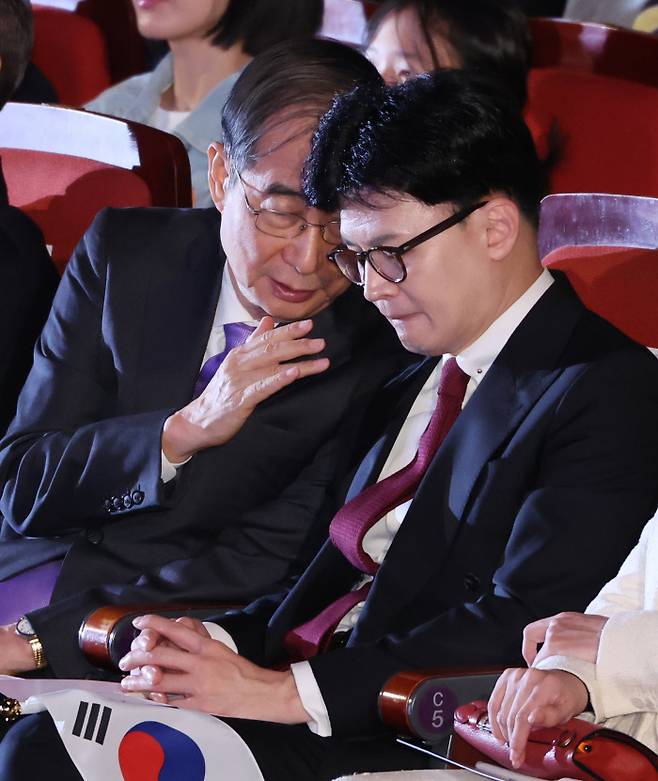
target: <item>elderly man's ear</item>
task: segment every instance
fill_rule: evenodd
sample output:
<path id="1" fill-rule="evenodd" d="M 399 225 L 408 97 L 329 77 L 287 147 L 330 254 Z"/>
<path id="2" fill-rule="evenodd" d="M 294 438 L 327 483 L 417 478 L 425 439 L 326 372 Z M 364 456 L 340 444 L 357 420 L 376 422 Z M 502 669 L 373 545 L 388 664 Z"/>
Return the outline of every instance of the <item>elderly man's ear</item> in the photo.
<path id="1" fill-rule="evenodd" d="M 212 142 L 208 149 L 208 177 L 209 187 L 212 199 L 216 207 L 219 211 L 223 211 L 226 194 L 229 184 L 229 176 L 230 164 L 226 154 L 224 144 L 220 142 Z"/>

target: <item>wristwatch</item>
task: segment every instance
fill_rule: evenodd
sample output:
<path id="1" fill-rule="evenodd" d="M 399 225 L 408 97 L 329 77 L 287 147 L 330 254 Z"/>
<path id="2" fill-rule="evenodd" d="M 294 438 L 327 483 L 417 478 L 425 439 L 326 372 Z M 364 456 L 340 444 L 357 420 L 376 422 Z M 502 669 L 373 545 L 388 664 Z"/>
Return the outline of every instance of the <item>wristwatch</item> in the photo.
<path id="1" fill-rule="evenodd" d="M 27 616 L 22 616 L 16 624 L 16 633 L 26 639 L 30 645 L 34 659 L 36 669 L 41 669 L 47 667 L 47 662 L 43 646 L 36 634 Z"/>

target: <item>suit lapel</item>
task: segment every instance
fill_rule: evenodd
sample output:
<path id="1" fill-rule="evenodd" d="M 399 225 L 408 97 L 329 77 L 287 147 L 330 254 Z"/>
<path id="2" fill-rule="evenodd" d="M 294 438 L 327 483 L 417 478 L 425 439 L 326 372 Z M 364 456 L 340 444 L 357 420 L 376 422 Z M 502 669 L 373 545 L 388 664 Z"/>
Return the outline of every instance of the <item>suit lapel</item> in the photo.
<path id="1" fill-rule="evenodd" d="M 363 491 L 365 487 L 376 481 L 384 466 L 413 404 L 421 389 L 438 362 L 439 358 L 426 358 L 408 369 L 379 392 L 373 411 L 364 427 L 364 437 L 367 442 L 373 442 L 360 463 L 353 477 L 345 502 L 349 501 Z M 388 425 L 382 423 L 388 419 Z M 382 425 L 386 426 L 382 432 Z"/>
<path id="2" fill-rule="evenodd" d="M 488 461 L 503 447 L 548 388 L 562 372 L 560 357 L 584 309 L 567 284 L 556 282 L 529 313 L 505 346 L 450 431 L 420 484 L 408 513 L 376 577 L 367 609 L 363 612 L 356 636 L 367 635 L 411 600 L 441 566 L 443 556 L 447 553 L 471 498 L 478 478 Z M 419 556 L 422 550 L 435 551 L 434 556 Z"/>
<path id="3" fill-rule="evenodd" d="M 213 220 L 213 229 L 199 231 L 182 252 L 170 253 L 175 262 L 162 264 L 156 267 L 149 283 L 144 332 L 140 353 L 140 382 L 136 384 L 141 401 L 148 403 L 150 409 L 184 405 L 190 400 L 208 340 L 218 302 L 225 256 L 219 241 L 219 220 Z"/>

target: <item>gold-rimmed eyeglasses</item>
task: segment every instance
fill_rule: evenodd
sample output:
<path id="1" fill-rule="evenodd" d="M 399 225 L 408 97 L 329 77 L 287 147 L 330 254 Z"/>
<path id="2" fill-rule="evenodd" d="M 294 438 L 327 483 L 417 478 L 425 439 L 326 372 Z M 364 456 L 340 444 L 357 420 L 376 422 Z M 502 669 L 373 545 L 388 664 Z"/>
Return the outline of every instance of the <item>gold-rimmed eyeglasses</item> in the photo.
<path id="1" fill-rule="evenodd" d="M 281 238 L 294 238 L 302 233 L 309 227 L 315 227 L 320 229 L 323 240 L 328 244 L 334 246 L 340 243 L 340 221 L 336 219 L 323 223 L 316 223 L 308 222 L 301 214 L 290 212 L 254 207 L 249 201 L 246 190 L 246 186 L 253 187 L 245 183 L 241 175 L 237 173 L 242 189 L 245 203 L 248 210 L 255 218 L 255 227 L 264 234 Z"/>
<path id="2" fill-rule="evenodd" d="M 328 253 L 328 258 L 335 263 L 344 275 L 353 283 L 361 286 L 365 285 L 365 268 L 366 262 L 381 276 L 388 281 L 397 284 L 403 282 L 407 276 L 407 270 L 402 258 L 404 254 L 462 221 L 472 213 L 485 205 L 488 201 L 482 201 L 464 208 L 398 247 L 384 246 L 376 246 L 364 251 L 357 252 L 341 246 Z"/>

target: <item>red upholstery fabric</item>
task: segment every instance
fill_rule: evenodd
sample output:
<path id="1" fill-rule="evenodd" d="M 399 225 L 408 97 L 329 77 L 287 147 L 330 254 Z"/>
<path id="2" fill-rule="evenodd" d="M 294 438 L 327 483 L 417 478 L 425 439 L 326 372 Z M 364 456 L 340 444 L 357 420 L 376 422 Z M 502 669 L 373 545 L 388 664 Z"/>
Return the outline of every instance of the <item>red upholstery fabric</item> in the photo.
<path id="1" fill-rule="evenodd" d="M 563 246 L 552 251 L 542 261 L 546 267 L 565 272 L 581 299 L 587 307 L 604 317 L 632 338 L 648 346 L 658 347 L 658 250 L 653 250 L 612 246 Z"/>
<path id="2" fill-rule="evenodd" d="M 74 106 L 81 106 L 111 85 L 105 38 L 95 23 L 88 19 L 65 10 L 34 6 L 34 22 L 35 36 L 33 61 L 51 81 L 58 93 L 61 104 Z"/>
<path id="3" fill-rule="evenodd" d="M 104 207 L 154 206 L 191 207 L 191 191 L 189 161 L 182 143 L 175 137 L 139 124 L 66 108 L 9 103 L 0 114 L 0 154 L 10 201 L 30 215 L 43 231 L 47 244 L 52 245 L 53 260 L 62 271 L 72 250 L 98 211 Z"/>
<path id="4" fill-rule="evenodd" d="M 10 202 L 22 209 L 38 224 L 52 250 L 52 257 L 61 273 L 77 242 L 98 212 L 105 207 L 152 206 L 152 200 L 148 187 L 142 178 L 134 172 L 73 156 L 21 150 L 1 150 L 3 170 L 8 184 Z M 42 187 L 44 182 L 48 184 L 47 188 Z"/>
<path id="5" fill-rule="evenodd" d="M 541 152 L 546 150 L 548 129 L 556 122 L 563 144 L 561 157 L 551 174 L 550 192 L 595 192 L 658 196 L 658 89 L 617 79 L 581 72 L 548 68 L 531 70 L 529 81 L 529 96 L 525 117 Z"/>
<path id="6" fill-rule="evenodd" d="M 533 67 L 561 67 L 624 79 L 652 86 L 658 87 L 658 37 L 644 33 L 598 24 L 568 21 L 561 19 L 534 18 L 529 20 L 533 43 Z"/>

